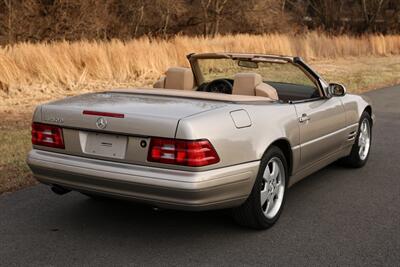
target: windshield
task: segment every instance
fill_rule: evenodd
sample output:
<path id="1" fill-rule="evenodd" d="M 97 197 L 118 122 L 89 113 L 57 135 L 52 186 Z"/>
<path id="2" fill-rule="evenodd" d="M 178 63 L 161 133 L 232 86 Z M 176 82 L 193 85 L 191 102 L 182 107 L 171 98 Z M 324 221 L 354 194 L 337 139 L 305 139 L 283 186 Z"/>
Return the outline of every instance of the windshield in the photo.
<path id="1" fill-rule="evenodd" d="M 210 58 L 208 59 L 198 59 L 198 65 L 203 77 L 203 82 L 209 82 L 218 79 L 234 79 L 234 75 L 238 73 L 255 73 L 260 74 L 264 82 L 282 83 L 308 86 L 315 87 L 314 82 L 297 66 L 289 62 L 285 62 L 281 61 L 277 62 L 263 61 L 258 62 L 239 60 L 240 59 L 222 58 Z"/>

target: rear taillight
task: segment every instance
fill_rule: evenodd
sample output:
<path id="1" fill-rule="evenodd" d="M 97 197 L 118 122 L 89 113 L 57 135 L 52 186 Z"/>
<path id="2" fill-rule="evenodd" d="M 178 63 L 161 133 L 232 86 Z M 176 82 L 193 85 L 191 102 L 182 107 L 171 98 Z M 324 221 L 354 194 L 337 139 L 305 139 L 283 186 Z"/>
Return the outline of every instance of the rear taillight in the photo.
<path id="1" fill-rule="evenodd" d="M 60 148 L 64 149 L 65 148 L 63 140 L 62 131 L 60 127 L 49 125 L 37 123 L 33 123 L 32 125 L 32 129 L 31 133 L 32 137 L 32 144 L 37 145 L 51 147 L 56 148 Z"/>
<path id="2" fill-rule="evenodd" d="M 195 141 L 160 138 L 151 138 L 150 145 L 148 155 L 148 161 L 155 162 L 170 164 L 181 165 L 195 167 L 199 167 L 214 164 L 219 162 L 219 158 L 215 150 L 211 144 L 208 140 L 195 140 Z"/>

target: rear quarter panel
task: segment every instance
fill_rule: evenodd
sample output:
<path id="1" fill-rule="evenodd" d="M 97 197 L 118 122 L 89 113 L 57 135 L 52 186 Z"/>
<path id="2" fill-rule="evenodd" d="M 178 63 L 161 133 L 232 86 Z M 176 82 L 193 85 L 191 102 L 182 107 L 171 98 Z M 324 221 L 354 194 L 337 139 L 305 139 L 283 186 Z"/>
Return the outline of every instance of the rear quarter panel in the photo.
<path id="1" fill-rule="evenodd" d="M 277 103 L 266 103 L 264 104 L 231 104 L 225 107 L 189 117 L 181 120 L 178 125 L 176 136 L 179 139 L 207 139 L 212 143 L 220 158 L 220 162 L 205 168 L 213 168 L 222 167 L 260 160 L 268 147 L 275 141 L 279 139 L 286 139 L 290 144 L 293 151 L 293 168 L 297 167 L 299 155 L 299 132 L 296 113 L 293 105 Z M 245 110 L 249 115 L 251 122 L 251 126 L 247 127 L 237 128 L 229 112 L 237 110 Z"/>

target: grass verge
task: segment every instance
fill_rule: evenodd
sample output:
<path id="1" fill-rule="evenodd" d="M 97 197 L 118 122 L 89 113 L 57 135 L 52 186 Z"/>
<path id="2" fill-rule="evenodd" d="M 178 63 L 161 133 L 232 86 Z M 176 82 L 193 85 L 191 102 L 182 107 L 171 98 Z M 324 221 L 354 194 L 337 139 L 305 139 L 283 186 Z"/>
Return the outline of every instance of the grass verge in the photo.
<path id="1" fill-rule="evenodd" d="M 0 125 L 0 149 L 1 153 L 0 162 L 0 194 L 4 192 L 16 190 L 36 183 L 32 176 L 28 167 L 25 162 L 26 155 L 31 146 L 30 141 L 30 122 L 27 116 L 19 116 L 18 120 L 12 120 L 8 119 Z"/>
<path id="2" fill-rule="evenodd" d="M 343 58 L 332 60 L 325 60 L 313 61 L 309 64 L 315 69 L 329 82 L 338 82 L 344 84 L 350 93 L 360 93 L 377 88 L 393 85 L 400 84 L 400 56 L 391 56 L 389 57 L 359 57 Z"/>

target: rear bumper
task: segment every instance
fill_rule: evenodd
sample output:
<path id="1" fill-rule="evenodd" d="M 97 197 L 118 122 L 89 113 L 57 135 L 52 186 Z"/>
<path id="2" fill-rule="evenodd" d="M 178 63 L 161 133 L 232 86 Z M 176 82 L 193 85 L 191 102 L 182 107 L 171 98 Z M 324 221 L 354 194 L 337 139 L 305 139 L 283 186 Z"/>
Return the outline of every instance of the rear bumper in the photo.
<path id="1" fill-rule="evenodd" d="M 43 183 L 59 185 L 72 190 L 97 193 L 113 197 L 134 200 L 148 203 L 156 206 L 180 209 L 195 210 L 217 209 L 237 206 L 243 203 L 251 192 L 259 168 L 259 161 L 206 171 L 194 172 L 166 169 L 105 161 L 80 157 L 33 149 L 28 155 L 27 162 L 37 180 Z"/>

